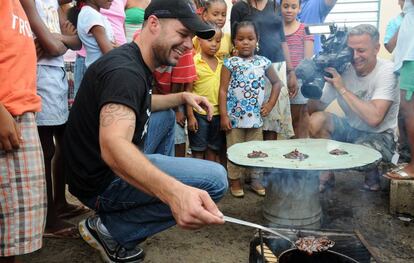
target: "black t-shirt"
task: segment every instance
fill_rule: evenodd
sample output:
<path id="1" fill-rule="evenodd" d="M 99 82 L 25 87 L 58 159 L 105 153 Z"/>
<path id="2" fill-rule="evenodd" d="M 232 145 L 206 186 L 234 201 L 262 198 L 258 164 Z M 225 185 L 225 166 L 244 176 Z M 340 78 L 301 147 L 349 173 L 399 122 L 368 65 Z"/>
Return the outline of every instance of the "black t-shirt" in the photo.
<path id="1" fill-rule="evenodd" d="M 66 176 L 70 192 L 76 196 L 87 198 L 95 196 L 103 192 L 116 176 L 102 159 L 99 142 L 99 122 L 100 110 L 105 104 L 112 103 L 122 104 L 133 110 L 136 115 L 136 125 L 132 142 L 141 149 L 143 148 L 144 138 L 147 129 L 151 103 L 151 92 L 152 74 L 150 70 L 145 64 L 138 46 L 133 42 L 111 51 L 100 58 L 88 68 L 84 76 L 78 93 L 70 113 L 64 137 L 64 145 L 63 150 L 65 158 Z"/>
<path id="2" fill-rule="evenodd" d="M 274 1 L 268 0 L 265 8 L 261 11 L 251 6 L 247 3 L 243 1 L 239 1 L 233 5 L 231 12 L 231 25 L 236 22 L 240 22 L 246 20 L 252 21 L 255 23 L 258 30 L 259 38 L 259 50 L 256 54 L 267 57 L 272 63 L 277 62 L 285 61 L 281 43 L 286 41 L 285 38 L 284 29 L 280 13 L 276 11 L 276 5 Z"/>

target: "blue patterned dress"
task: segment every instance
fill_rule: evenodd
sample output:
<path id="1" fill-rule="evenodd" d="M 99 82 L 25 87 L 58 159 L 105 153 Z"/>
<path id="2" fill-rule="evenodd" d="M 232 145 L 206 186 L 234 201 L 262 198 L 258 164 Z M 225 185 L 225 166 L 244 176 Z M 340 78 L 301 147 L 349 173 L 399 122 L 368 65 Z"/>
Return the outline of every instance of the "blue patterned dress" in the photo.
<path id="1" fill-rule="evenodd" d="M 245 59 L 235 56 L 224 60 L 224 66 L 231 72 L 231 77 L 228 89 L 227 98 L 227 112 L 231 122 L 232 128 L 259 128 L 264 124 L 260 112 L 261 107 L 264 101 L 265 85 L 265 73 L 271 64 L 270 60 L 262 56 L 256 55 L 249 59 Z"/>

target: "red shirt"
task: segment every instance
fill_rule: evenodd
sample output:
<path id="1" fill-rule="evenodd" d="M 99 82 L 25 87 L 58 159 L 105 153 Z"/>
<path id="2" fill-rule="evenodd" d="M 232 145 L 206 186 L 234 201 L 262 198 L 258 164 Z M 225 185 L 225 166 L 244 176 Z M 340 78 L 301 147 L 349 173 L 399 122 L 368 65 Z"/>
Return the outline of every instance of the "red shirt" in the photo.
<path id="1" fill-rule="evenodd" d="M 314 39 L 312 35 L 306 35 L 305 29 L 305 25 L 301 23 L 298 29 L 293 33 L 289 35 L 286 35 L 286 40 L 288 47 L 290 55 L 291 62 L 293 67 L 296 68 L 296 67 L 300 62 L 300 61 L 304 59 L 304 42 L 307 41 L 313 41 Z"/>
<path id="2" fill-rule="evenodd" d="M 171 93 L 171 87 L 172 83 L 190 83 L 196 80 L 197 76 L 192 55 L 192 51 L 190 50 L 181 56 L 176 66 L 172 67 L 173 66 L 165 66 L 157 68 L 154 72 L 154 76 L 157 88 L 162 94 L 166 94 Z"/>
<path id="3" fill-rule="evenodd" d="M 28 20 L 19 0 L 1 0 L 0 9 L 0 80 L 0 101 L 13 116 L 20 115 L 26 112 L 37 112 L 41 110 L 41 99 L 36 93 L 36 53 L 31 29 Z"/>

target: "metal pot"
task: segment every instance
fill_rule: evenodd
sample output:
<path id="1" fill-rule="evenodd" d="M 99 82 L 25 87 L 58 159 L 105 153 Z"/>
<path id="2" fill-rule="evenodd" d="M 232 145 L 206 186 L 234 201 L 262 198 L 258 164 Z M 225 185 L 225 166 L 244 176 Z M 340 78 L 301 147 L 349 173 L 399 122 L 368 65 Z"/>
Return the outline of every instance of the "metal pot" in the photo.
<path id="1" fill-rule="evenodd" d="M 337 252 L 329 250 L 321 252 L 317 252 L 310 255 L 304 252 L 297 249 L 297 248 L 293 248 L 285 251 L 280 254 L 278 263 L 299 263 L 297 262 L 304 263 L 357 263 L 359 262 L 347 256 Z"/>

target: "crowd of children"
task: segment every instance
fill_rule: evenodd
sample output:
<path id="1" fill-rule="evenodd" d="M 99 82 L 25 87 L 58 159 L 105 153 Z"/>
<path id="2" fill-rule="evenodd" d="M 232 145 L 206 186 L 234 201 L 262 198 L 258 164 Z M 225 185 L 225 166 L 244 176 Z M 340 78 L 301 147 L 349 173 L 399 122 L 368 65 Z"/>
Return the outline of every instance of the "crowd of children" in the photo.
<path id="1" fill-rule="evenodd" d="M 242 168 L 226 161 L 226 149 L 237 143 L 258 140 L 307 138 L 309 127 L 308 101 L 300 91 L 301 82 L 296 79 L 295 69 L 302 60 L 314 56 L 314 37 L 305 33 L 305 25 L 298 20 L 303 0 L 233 1 L 231 16 L 231 35 L 224 31 L 227 20 L 227 5 L 225 0 L 199 0 L 192 3 L 202 19 L 215 29 L 215 35 L 209 39 L 193 38 L 193 51 L 182 54 L 176 66 L 163 66 L 155 69 L 153 93 L 164 94 L 187 91 L 207 98 L 213 107 L 213 116 L 210 120 L 205 111 L 188 106 L 151 114 L 144 152 L 185 157 L 190 150 L 192 157 L 221 163 L 227 168 L 231 194 L 235 197 L 244 197 L 243 180 L 250 183 L 251 190 L 263 197 L 266 193 L 261 181 L 262 174 L 259 170 Z M 0 117 L 6 125 L 0 131 L 0 151 L 21 148 L 33 157 L 32 168 L 24 166 L 15 168 L 30 172 L 33 167 L 37 172 L 34 179 L 39 187 L 37 196 L 22 195 L 22 199 L 35 199 L 39 207 L 28 207 L 26 215 L 46 213 L 45 197 L 47 197 L 47 213 L 44 236 L 71 238 L 79 238 L 77 227 L 64 220 L 89 211 L 86 207 L 69 204 L 66 200 L 65 193 L 64 159 L 62 155 L 62 139 L 71 104 L 76 100 L 76 95 L 86 69 L 103 55 L 139 36 L 149 0 L 117 0 L 109 1 L 87 0 L 19 0 L 7 0 L 1 12 L 11 11 L 19 19 L 21 28 L 15 38 L 22 50 L 27 45 L 28 51 L 21 56 L 31 62 L 37 54 L 37 75 L 24 67 L 21 59 L 16 60 L 24 78 L 12 81 L 24 81 L 27 89 L 15 91 L 15 101 L 6 98 L 0 102 Z M 402 56 L 405 47 L 400 43 L 397 47 L 403 90 L 407 90 L 405 115 L 411 116 L 412 83 L 408 79 L 408 72 L 413 68 L 412 53 L 404 54 L 409 61 Z M 0 257 L 30 252 L 40 247 L 39 234 L 43 224 L 41 220 L 33 225 L 34 232 L 30 239 L 38 242 L 32 247 L 14 251 L 8 247 L 0 249 Z M 175 144 L 175 153 L 164 149 L 172 149 L 167 145 L 154 145 L 156 136 L 172 137 L 168 144 Z M 409 16 L 403 28 L 404 36 L 408 38 L 408 21 L 412 21 L 413 3 L 407 0 L 405 9 Z M 386 48 L 391 51 L 396 47 L 398 24 L 386 41 Z M 1 168 L 10 166 L 15 158 L 1 157 Z M 4 33 L 16 34 L 16 22 L 3 24 L 10 30 Z M 166 113 L 176 127 L 171 130 L 163 121 Z M 410 162 L 404 173 L 410 173 L 414 165 Z M 17 129 L 17 125 L 25 125 L 21 132 Z M 22 99 L 18 92 L 27 96 L 26 100 Z M 35 115 L 33 113 L 40 110 L 40 100 L 43 109 Z M 391 178 L 404 177 L 398 173 Z M 3 140 L 5 133 L 11 139 Z M 46 196 L 42 193 L 46 184 Z M 45 182 L 41 180 L 44 171 Z M 37 96 L 33 93 L 37 86 Z"/>
<path id="2" fill-rule="evenodd" d="M 227 20 L 227 5 L 225 0 L 194 1 L 201 18 L 216 29 L 216 35 L 207 41 L 197 37 L 193 39 L 193 53 L 184 53 L 176 66 L 166 66 L 156 69 L 154 76 L 155 80 L 154 93 L 168 94 L 174 92 L 187 91 L 206 97 L 214 107 L 213 119 L 208 121 L 205 112 L 200 112 L 190 107 L 179 107 L 175 109 L 176 124 L 174 131 L 159 128 L 162 123 L 156 122 L 161 114 L 173 114 L 168 112 L 155 113 L 151 116 L 146 145 L 146 153 L 158 153 L 186 157 L 187 144 L 192 157 L 220 162 L 228 169 L 231 193 L 235 198 L 244 196 L 242 178 L 250 182 L 251 189 L 259 195 L 265 195 L 265 190 L 261 182 L 261 174 L 252 168 L 245 176 L 244 171 L 226 160 L 226 148 L 236 143 L 252 140 L 276 139 L 279 132 L 281 138 L 306 138 L 309 119 L 307 108 L 307 100 L 298 89 L 294 69 L 303 58 L 310 58 L 313 54 L 313 37 L 305 34 L 304 25 L 296 20 L 300 10 L 300 0 L 282 0 L 279 5 L 273 1 L 266 1 L 265 6 L 250 6 L 250 2 L 236 4 L 238 5 L 248 4 L 250 8 L 255 8 L 259 16 L 252 16 L 250 23 L 248 17 L 237 17 L 232 26 L 232 36 L 223 30 Z M 124 6 L 126 16 L 126 35 L 129 41 L 139 34 L 139 27 L 143 20 L 138 17 L 149 1 L 135 1 L 117 0 L 112 3 L 87 0 L 78 0 L 70 13 L 69 20 L 77 26 L 77 33 L 86 51 L 78 52 L 77 58 L 81 57 L 85 58 L 82 68 L 86 68 L 98 58 L 125 41 L 116 39 L 113 32 L 114 22 L 109 22 L 110 18 L 121 12 L 122 8 L 115 9 L 114 5 Z M 266 33 L 269 27 L 257 28 L 258 19 L 276 16 L 277 30 L 277 45 L 270 39 L 261 37 L 260 33 Z M 165 145 L 153 145 L 155 136 L 166 136 L 175 133 L 175 152 L 164 152 Z M 80 80 L 83 72 L 75 69 L 75 79 Z M 275 54 L 268 58 L 267 54 L 277 48 L 279 55 Z M 244 12 L 242 5 L 238 16 Z M 79 83 L 75 87 L 75 95 L 77 90 Z"/>

